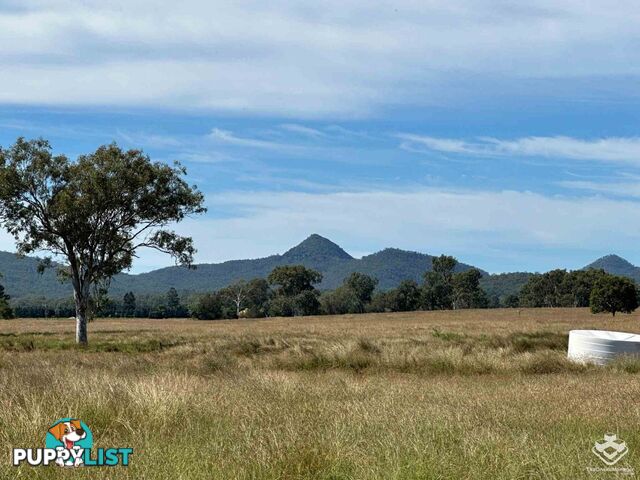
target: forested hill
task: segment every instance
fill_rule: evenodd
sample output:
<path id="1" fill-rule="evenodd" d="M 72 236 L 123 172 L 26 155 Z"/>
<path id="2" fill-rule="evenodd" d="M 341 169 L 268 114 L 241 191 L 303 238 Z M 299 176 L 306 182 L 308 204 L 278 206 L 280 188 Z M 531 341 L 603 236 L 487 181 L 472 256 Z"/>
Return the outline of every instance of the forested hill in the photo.
<path id="1" fill-rule="evenodd" d="M 318 286 L 322 289 L 335 289 L 351 273 L 356 271 L 379 278 L 379 288 L 387 290 L 396 286 L 403 280 L 410 279 L 421 281 L 423 273 L 431 268 L 433 256 L 396 249 L 386 249 L 358 260 L 353 258 L 339 246 L 324 237 L 315 234 L 281 255 L 275 255 L 264 258 L 249 260 L 237 260 L 216 264 L 199 264 L 196 270 L 188 270 L 178 267 L 169 267 L 134 276 L 119 277 L 114 280 L 112 287 L 121 292 L 128 290 L 139 291 L 147 293 L 163 292 L 172 286 L 180 290 L 199 291 L 217 290 L 239 279 L 249 279 L 257 277 L 266 277 L 276 266 L 283 265 L 301 264 L 319 271 L 323 274 L 323 282 Z M 461 271 L 471 268 L 468 264 L 459 264 L 456 270 Z"/>
<path id="2" fill-rule="evenodd" d="M 421 282 L 423 273 L 431 268 L 432 256 L 425 254 L 389 248 L 356 260 L 335 243 L 319 235 L 315 234 L 283 254 L 248 260 L 235 260 L 217 264 L 199 264 L 194 271 L 179 267 L 169 267 L 137 275 L 120 274 L 112 280 L 110 294 L 117 297 L 130 290 L 139 293 L 164 293 L 171 287 L 184 291 L 200 292 L 216 290 L 237 280 L 265 277 L 278 265 L 301 264 L 319 270 L 324 276 L 320 289 L 332 289 L 340 285 L 345 277 L 356 270 L 379 278 L 379 288 L 388 289 L 397 286 L 401 280 L 412 279 Z M 36 270 L 38 260 L 30 257 L 18 258 L 13 254 L 0 252 L 0 271 L 3 275 L 2 283 L 6 286 L 7 293 L 15 298 L 30 295 L 37 295 L 49 297 L 63 297 L 71 295 L 71 287 L 58 283 L 54 270 L 49 270 L 41 277 Z M 459 263 L 457 270 L 462 271 L 472 267 Z"/>

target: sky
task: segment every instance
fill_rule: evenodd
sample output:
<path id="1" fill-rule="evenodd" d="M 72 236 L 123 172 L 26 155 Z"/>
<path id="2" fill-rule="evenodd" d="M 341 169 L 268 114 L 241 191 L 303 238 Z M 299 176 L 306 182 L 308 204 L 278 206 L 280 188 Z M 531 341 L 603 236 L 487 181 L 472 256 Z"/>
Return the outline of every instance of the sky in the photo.
<path id="1" fill-rule="evenodd" d="M 640 265 L 640 6 L 634 1 L 533 0 L 526 2 L 475 0 L 273 2 L 184 0 L 180 2 L 122 1 L 0 0 L 0 145 L 7 147 L 19 136 L 48 138 L 55 152 L 74 158 L 113 141 L 126 148 L 141 148 L 156 161 L 179 161 L 188 168 L 188 180 L 205 194 L 208 213 L 175 226 L 177 232 L 194 237 L 198 264 L 282 253 L 314 232 L 326 236 L 358 258 L 390 246 L 432 254 L 446 253 L 491 272 L 579 268 L 605 254 L 616 253 Z M 172 264 L 172 259 L 145 250 L 133 265 L 134 274 Z M 15 250 L 11 237 L 1 232 L 0 250 Z"/>

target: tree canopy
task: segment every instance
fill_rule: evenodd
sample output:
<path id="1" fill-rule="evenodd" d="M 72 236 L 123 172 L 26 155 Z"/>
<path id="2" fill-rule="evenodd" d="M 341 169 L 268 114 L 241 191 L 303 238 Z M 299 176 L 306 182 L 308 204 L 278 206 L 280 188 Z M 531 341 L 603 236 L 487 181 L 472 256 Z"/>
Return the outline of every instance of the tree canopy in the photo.
<path id="1" fill-rule="evenodd" d="M 302 265 L 289 265 L 277 267 L 268 275 L 268 283 L 279 286 L 276 293 L 285 296 L 294 296 L 306 291 L 314 289 L 314 285 L 322 281 L 322 274 L 312 269 L 307 268 Z"/>
<path id="2" fill-rule="evenodd" d="M 269 283 L 278 287 L 275 291 L 275 297 L 272 299 L 270 307 L 270 314 L 274 316 L 311 315 L 319 313 L 321 304 L 318 299 L 319 294 L 314 285 L 322 281 L 322 274 L 312 269 L 307 268 L 302 265 L 288 265 L 277 267 L 273 270 L 268 277 Z"/>

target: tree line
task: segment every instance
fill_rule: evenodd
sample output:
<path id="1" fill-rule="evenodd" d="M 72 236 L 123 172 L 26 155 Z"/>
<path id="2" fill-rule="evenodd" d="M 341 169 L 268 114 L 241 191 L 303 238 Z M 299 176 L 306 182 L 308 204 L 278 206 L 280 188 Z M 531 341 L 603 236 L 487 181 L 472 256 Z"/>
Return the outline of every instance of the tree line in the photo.
<path id="1" fill-rule="evenodd" d="M 300 265 L 281 266 L 274 269 L 266 279 L 241 280 L 217 291 L 200 294 L 185 292 L 181 296 L 173 286 L 164 294 L 138 295 L 128 291 L 121 300 L 104 297 L 97 300 L 96 315 L 103 317 L 167 318 L 192 317 L 204 320 L 285 316 L 325 315 L 479 308 L 492 308 L 498 306 L 495 301 L 491 301 L 480 285 L 481 272 L 474 268 L 458 273 L 453 272 L 458 262 L 454 257 L 444 255 L 434 258 L 431 271 L 425 271 L 422 284 L 409 280 L 402 281 L 396 288 L 386 291 L 376 291 L 378 279 L 355 271 L 345 279 L 342 285 L 334 290 L 321 292 L 316 287 L 322 280 L 322 273 Z M 570 271 L 558 269 L 531 277 L 517 295 L 507 296 L 500 305 L 513 308 L 570 307 L 590 307 L 593 312 L 631 312 L 638 307 L 638 291 L 634 283 L 626 278 L 608 274 L 599 269 Z M 11 310 L 8 302 L 9 298 L 0 284 L 0 317 L 72 317 L 76 311 L 73 299 L 48 300 L 41 297 L 26 297 L 15 301 Z"/>

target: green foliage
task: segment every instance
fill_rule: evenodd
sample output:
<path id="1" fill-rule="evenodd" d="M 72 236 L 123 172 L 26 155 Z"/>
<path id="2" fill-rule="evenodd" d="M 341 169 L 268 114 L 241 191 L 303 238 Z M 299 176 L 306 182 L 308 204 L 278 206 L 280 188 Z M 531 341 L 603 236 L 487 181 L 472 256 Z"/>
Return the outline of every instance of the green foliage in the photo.
<path id="1" fill-rule="evenodd" d="M 213 293 L 201 295 L 192 307 L 191 310 L 191 315 L 195 318 L 202 320 L 211 320 L 223 318 L 223 302 L 220 295 Z"/>
<path id="2" fill-rule="evenodd" d="M 161 318 L 168 317 L 182 317 L 187 316 L 187 312 L 186 307 L 182 305 L 179 294 L 175 288 L 171 287 L 168 291 L 166 295 L 165 312 L 161 315 L 157 315 Z"/>
<path id="3" fill-rule="evenodd" d="M 444 310 L 453 308 L 453 277 L 454 271 L 457 261 L 454 257 L 443 255 L 433 259 L 432 271 L 425 272 L 424 277 L 425 282 L 423 290 L 423 307 L 427 310 Z"/>
<path id="4" fill-rule="evenodd" d="M 295 304 L 294 297 L 279 296 L 275 296 L 271 301 L 269 307 L 269 315 L 272 316 L 290 317 L 295 315 Z"/>
<path id="5" fill-rule="evenodd" d="M 372 295 L 378 283 L 377 279 L 358 272 L 354 272 L 344 280 L 344 287 L 349 289 L 363 306 L 371 301 Z"/>
<path id="6" fill-rule="evenodd" d="M 378 282 L 376 279 L 364 274 L 357 272 L 353 272 L 350 276 L 346 278 L 342 286 L 332 291 L 325 293 L 320 299 L 323 312 L 329 314 L 364 313 L 371 302 L 373 293 Z"/>
<path id="7" fill-rule="evenodd" d="M 467 271 L 455 274 L 452 279 L 453 291 L 453 306 L 455 309 L 478 308 L 487 308 L 489 304 L 489 300 L 486 294 L 480 286 L 479 281 L 483 274 L 477 269 L 471 269 Z"/>
<path id="8" fill-rule="evenodd" d="M 5 294 L 4 286 L 0 285 L 0 319 L 7 319 L 13 317 L 13 312 L 9 304 L 10 297 Z"/>
<path id="9" fill-rule="evenodd" d="M 320 313 L 320 303 L 318 299 L 319 294 L 317 290 L 306 290 L 293 297 L 294 303 L 294 315 L 297 316 L 316 315 Z"/>
<path id="10" fill-rule="evenodd" d="M 390 292 L 392 311 L 411 311 L 419 309 L 421 298 L 421 293 L 418 285 L 415 281 L 409 280 L 405 280 L 395 289 Z"/>
<path id="11" fill-rule="evenodd" d="M 520 305 L 520 299 L 518 295 L 512 294 L 506 297 L 504 301 L 504 306 L 507 308 L 518 308 Z"/>
<path id="12" fill-rule="evenodd" d="M 123 300 L 123 305 L 122 312 L 125 317 L 130 317 L 135 315 L 136 309 L 136 298 L 134 294 L 130 291 L 124 295 Z"/>
<path id="13" fill-rule="evenodd" d="M 589 298 L 596 281 L 608 275 L 602 270 L 581 270 L 569 272 L 559 269 L 534 276 L 522 287 L 519 298 L 519 305 L 526 307 L 584 307 L 589 306 Z"/>
<path id="14" fill-rule="evenodd" d="M 379 292 L 373 296 L 371 303 L 368 307 L 368 311 L 373 312 L 399 312 L 419 310 L 421 306 L 422 298 L 422 291 L 417 283 L 412 280 L 404 280 L 397 288 L 384 292 Z"/>
<path id="15" fill-rule="evenodd" d="M 508 297 L 513 295 L 517 296 L 522 288 L 535 274 L 527 272 L 514 272 L 510 273 L 505 273 L 488 275 L 484 274 L 480 280 L 480 286 L 486 293 L 489 298 L 494 299 L 497 297 L 498 301 L 495 306 L 501 305 L 506 306 L 505 302 Z"/>
<path id="16" fill-rule="evenodd" d="M 341 286 L 334 290 L 323 293 L 320 298 L 322 312 L 329 315 L 335 315 L 353 313 L 361 313 L 364 308 L 364 304 L 361 303 L 354 291 L 345 286 Z"/>
<path id="17" fill-rule="evenodd" d="M 302 265 L 288 265 L 286 266 L 277 267 L 268 275 L 268 280 L 271 285 L 277 286 L 269 309 L 270 315 L 277 316 L 288 316 L 311 315 L 320 313 L 320 303 L 318 299 L 319 293 L 314 286 L 322 280 L 322 274 L 314 270 L 306 268 Z"/>
<path id="18" fill-rule="evenodd" d="M 322 280 L 322 274 L 314 270 L 306 268 L 302 265 L 289 265 L 285 266 L 277 267 L 268 275 L 268 282 L 272 285 L 277 285 L 276 295 L 291 297 L 298 295 L 305 291 L 314 290 L 314 285 L 318 283 Z"/>
<path id="19" fill-rule="evenodd" d="M 630 313 L 638 307 L 638 292 L 634 283 L 630 280 L 624 277 L 609 275 L 605 275 L 597 280 L 594 285 L 590 295 L 590 306 L 592 313 L 608 312 L 615 316 L 616 312 Z"/>
<path id="20" fill-rule="evenodd" d="M 245 308 L 247 317 L 254 318 L 264 317 L 267 315 L 269 306 L 270 291 L 268 282 L 264 279 L 260 278 L 256 278 L 251 280 L 247 283 Z"/>
<path id="21" fill-rule="evenodd" d="M 240 317 L 255 318 L 264 317 L 268 312 L 268 307 L 270 291 L 268 282 L 264 279 L 256 278 L 248 282 L 241 280 L 234 283 L 220 290 L 219 293 L 222 297 L 224 302 L 234 311 L 234 318 Z"/>
<path id="22" fill-rule="evenodd" d="M 296 295 L 290 296 L 277 295 L 270 301 L 269 314 L 272 316 L 295 316 L 316 315 L 320 313 L 320 302 L 318 298 L 319 293 L 315 290 L 306 290 Z"/>

